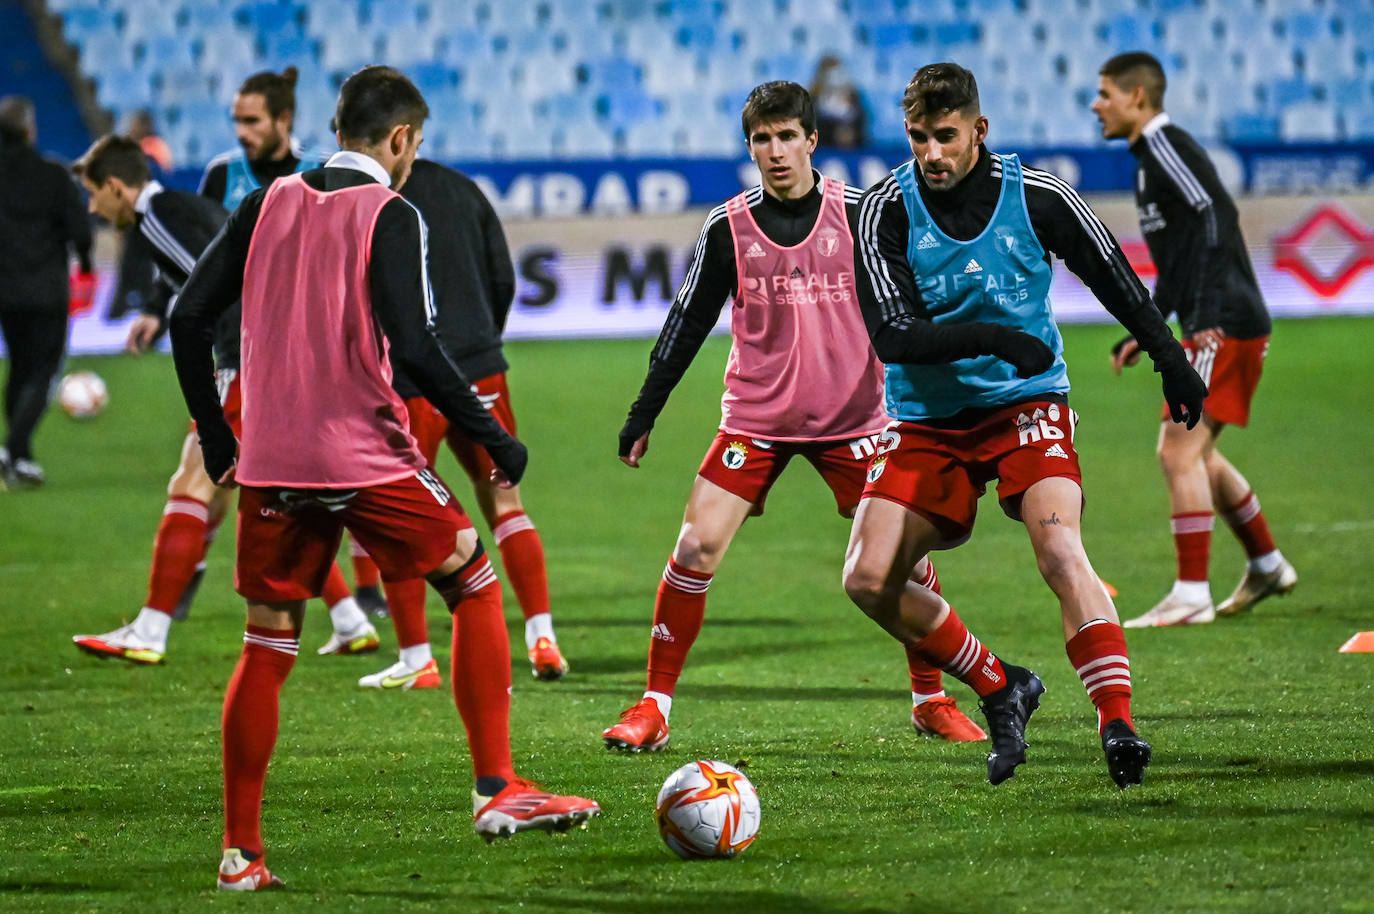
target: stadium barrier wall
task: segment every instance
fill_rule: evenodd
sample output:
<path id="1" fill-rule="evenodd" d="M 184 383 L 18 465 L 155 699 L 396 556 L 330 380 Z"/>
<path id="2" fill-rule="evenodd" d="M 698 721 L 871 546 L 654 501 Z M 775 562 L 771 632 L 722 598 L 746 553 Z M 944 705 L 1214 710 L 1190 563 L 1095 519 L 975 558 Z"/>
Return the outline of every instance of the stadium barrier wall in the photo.
<path id="1" fill-rule="evenodd" d="M 654 337 L 660 329 L 708 210 L 695 209 L 669 215 L 510 220 L 506 226 L 519 282 L 506 333 L 508 339 Z M 1374 314 L 1374 193 L 1361 195 L 1242 198 L 1239 202 L 1243 228 L 1265 298 L 1276 317 Z M 92 311 L 74 318 L 70 351 L 77 354 L 111 353 L 121 350 L 129 322 L 104 320 L 113 283 L 113 267 L 106 258 Z M 1089 197 L 1099 215 L 1120 241 L 1138 273 L 1150 286 L 1154 272 L 1139 232 L 1133 202 L 1125 196 Z M 1052 292 L 1056 315 L 1064 323 L 1111 322 L 1110 316 L 1062 264 L 1057 264 Z M 724 308 L 720 327 L 728 324 L 729 308 Z"/>

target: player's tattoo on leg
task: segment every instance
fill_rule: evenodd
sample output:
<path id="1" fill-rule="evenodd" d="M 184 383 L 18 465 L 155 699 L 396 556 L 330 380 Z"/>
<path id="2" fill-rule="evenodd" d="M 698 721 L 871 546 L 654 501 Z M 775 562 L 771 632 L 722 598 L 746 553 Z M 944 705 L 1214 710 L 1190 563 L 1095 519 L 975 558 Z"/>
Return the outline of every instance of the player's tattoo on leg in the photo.
<path id="1" fill-rule="evenodd" d="M 1049 518 L 1043 518 L 1039 520 L 1039 524 L 1042 528 L 1051 525 L 1061 525 L 1062 521 L 1058 517 L 1056 512 L 1052 512 Z"/>

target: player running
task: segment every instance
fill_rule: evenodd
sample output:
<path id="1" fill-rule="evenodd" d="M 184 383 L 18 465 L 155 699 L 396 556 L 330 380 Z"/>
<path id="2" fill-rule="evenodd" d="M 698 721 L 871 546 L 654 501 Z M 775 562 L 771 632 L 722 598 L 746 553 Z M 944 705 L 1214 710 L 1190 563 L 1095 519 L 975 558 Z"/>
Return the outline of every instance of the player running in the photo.
<path id="1" fill-rule="evenodd" d="M 473 390 L 498 423 L 513 436 L 517 428 L 505 376 L 508 366 L 501 349 L 501 335 L 515 290 L 515 276 L 502 227 L 493 208 L 476 184 L 460 173 L 433 162 L 417 159 L 399 192 L 418 209 L 426 222 L 437 325 L 462 374 L 473 380 Z M 440 443 L 445 440 L 472 483 L 477 503 L 493 535 L 525 619 L 526 650 L 535 679 L 559 680 L 569 668 L 558 646 L 551 614 L 543 547 L 536 528 L 524 510 L 518 486 L 500 487 L 491 482 L 493 466 L 486 452 L 440 414 L 402 370 L 396 370 L 392 385 L 406 402 L 412 434 L 430 466 L 434 465 Z M 441 681 L 429 642 L 424 611 L 425 581 L 383 582 L 400 649 L 398 663 L 359 680 L 360 687 L 402 690 L 439 687 Z"/>
<path id="2" fill-rule="evenodd" d="M 601 734 L 608 747 L 632 751 L 664 749 L 669 740 L 668 720 L 675 687 L 704 619 L 707 589 L 733 538 L 748 517 L 762 515 L 768 491 L 794 456 L 810 461 L 833 492 L 841 516 L 853 516 L 876 435 L 887 423 L 881 399 L 881 369 L 869 347 L 854 299 L 853 245 L 849 218 L 861 192 L 819 175 L 810 162 L 818 140 L 813 102 L 801 85 L 779 81 L 756 86 L 743 107 L 742 126 L 750 154 L 759 167 L 763 182 L 711 211 L 651 358 L 649 372 L 619 437 L 619 459 L 636 469 L 645 456 L 653 423 L 718 319 L 725 300 L 731 297 L 733 344 L 726 370 L 720 429 L 701 464 L 686 507 L 683 525 L 657 591 L 649 648 L 647 688 L 642 698 Z M 915 728 L 959 742 L 986 738 L 943 691 L 940 671 L 908 651 Z M 912 585 L 939 590 L 934 568 L 924 562 Z"/>
<path id="3" fill-rule="evenodd" d="M 1246 610 L 1270 595 L 1291 593 L 1299 577 L 1276 546 L 1258 499 L 1245 478 L 1218 450 L 1218 437 L 1228 424 L 1245 427 L 1268 348 L 1271 325 L 1240 228 L 1237 210 L 1204 150 L 1162 110 L 1166 83 L 1160 62 L 1147 52 L 1131 52 L 1111 58 L 1101 67 L 1098 96 L 1093 105 L 1105 139 L 1125 139 L 1138 162 L 1135 189 L 1140 226 L 1158 272 L 1154 301 L 1163 314 L 1177 313 L 1190 361 L 1210 387 L 1201 422 L 1195 428 L 1162 421 L 1157 451 L 1169 492 L 1172 530 L 1177 560 L 1177 577 L 1169 594 L 1150 610 L 1124 624 L 1133 628 L 1201 623 Z M 1246 571 L 1232 595 L 1214 609 L 1208 572 L 1214 512 L 1221 514 L 1249 557 Z M 1117 373 L 1140 360 L 1140 346 L 1129 336 L 1112 351 L 1112 367 Z"/>
<path id="4" fill-rule="evenodd" d="M 144 309 L 131 325 L 126 348 L 135 353 L 143 352 L 159 337 L 166 325 L 168 301 L 184 284 L 197 259 L 223 224 L 227 214 L 218 203 L 188 192 L 167 189 L 151 178 L 146 157 L 136 140 L 110 135 L 98 139 L 73 167 L 89 194 L 89 209 L 118 229 L 132 228 L 125 256 L 148 257 L 155 265 L 166 294 L 144 295 Z M 186 603 L 216 528 L 232 501 L 232 491 L 216 487 L 205 473 L 194 427 L 183 442 L 180 464 L 168 484 L 168 499 L 155 538 L 145 605 L 132 622 L 106 633 L 72 637 L 77 648 L 103 658 L 117 658 L 137 664 L 156 664 L 164 661 L 169 630 L 177 607 Z M 338 567 L 333 565 L 325 594 L 333 629 L 327 653 L 364 653 L 378 649 L 378 633 L 354 601 Z M 239 324 L 237 307 L 226 314 L 215 330 L 215 362 L 225 410 L 236 431 L 239 423 Z"/>
<path id="5" fill-rule="evenodd" d="M 245 198 L 198 264 L 171 319 L 173 352 L 183 393 L 198 424 L 207 471 L 222 485 L 241 485 L 236 586 L 249 604 L 245 645 L 225 698 L 223 721 L 226 823 L 219 887 L 253 891 L 280 882 L 266 867 L 259 824 L 264 781 L 276 740 L 280 693 L 298 650 L 305 598 L 317 594 L 346 527 L 377 563 L 386 579 L 427 578 L 454 614 L 451 673 L 456 704 L 466 727 L 474 774 L 474 827 L 488 839 L 532 828 L 564 830 L 600 812 L 592 800 L 548 794 L 514 774 L 509 741 L 510 663 L 499 581 L 470 522 L 442 481 L 427 466 L 408 429 L 405 406 L 390 384 L 394 360 L 438 408 L 488 452 L 503 482 L 518 483 L 526 464 L 526 450 L 485 411 L 434 332 L 424 223 L 414 207 L 389 188 L 404 181 L 420 144 L 428 107 L 413 84 L 393 68 L 372 66 L 352 74 L 341 88 L 335 119 L 341 149 L 320 169 L 281 179 Z M 212 378 L 211 343 L 215 321 L 242 297 L 242 438 L 237 442 L 220 409 Z"/>
<path id="6" fill-rule="evenodd" d="M 883 434 L 855 520 L 845 570 L 845 588 L 855 603 L 898 639 L 925 648 L 933 661 L 967 669 L 969 637 L 955 614 L 933 605 L 924 593 L 890 586 L 931 549 L 957 545 L 971 535 L 978 498 L 995 479 L 1003 512 L 1025 525 L 1043 577 L 1059 600 L 1068 655 L 1099 714 L 1099 731 L 1112 778 L 1121 788 L 1140 783 L 1152 749 L 1132 729 L 1130 668 L 1125 639 L 1110 598 L 1088 561 L 1079 532 L 1083 498 L 1062 342 L 1050 307 L 1051 253 L 1059 255 L 1153 358 L 1174 421 L 1197 424 L 1206 390 L 1108 231 L 1072 188 L 1049 173 L 1023 167 L 1015 155 L 994 155 L 982 144 L 988 132 L 973 74 L 954 63 L 919 68 L 905 90 L 903 105 L 912 158 L 865 194 L 856 242 L 862 260 L 859 299 L 875 351 L 884 363 L 887 403 L 895 421 Z M 1025 758 L 1020 734 L 1003 745 L 990 707 L 994 751 L 988 762 L 1008 753 Z M 1009 682 L 1036 697 L 1044 688 L 1029 670 L 1006 669 Z M 996 675 L 978 689 L 987 707 L 1002 681 Z"/>

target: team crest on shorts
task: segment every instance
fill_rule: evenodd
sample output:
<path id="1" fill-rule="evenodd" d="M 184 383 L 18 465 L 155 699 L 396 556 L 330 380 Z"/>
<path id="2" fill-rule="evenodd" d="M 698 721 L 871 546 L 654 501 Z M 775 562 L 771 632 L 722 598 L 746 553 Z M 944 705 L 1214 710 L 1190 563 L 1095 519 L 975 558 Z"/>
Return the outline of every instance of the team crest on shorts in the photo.
<path id="1" fill-rule="evenodd" d="M 730 443 L 722 455 L 722 462 L 727 469 L 736 470 L 742 467 L 746 460 L 748 453 L 748 448 L 743 443 L 736 441 Z"/>
<path id="2" fill-rule="evenodd" d="M 884 471 L 887 460 L 887 458 L 879 456 L 875 458 L 870 464 L 867 473 L 867 482 L 871 484 L 876 482 L 880 478 Z"/>

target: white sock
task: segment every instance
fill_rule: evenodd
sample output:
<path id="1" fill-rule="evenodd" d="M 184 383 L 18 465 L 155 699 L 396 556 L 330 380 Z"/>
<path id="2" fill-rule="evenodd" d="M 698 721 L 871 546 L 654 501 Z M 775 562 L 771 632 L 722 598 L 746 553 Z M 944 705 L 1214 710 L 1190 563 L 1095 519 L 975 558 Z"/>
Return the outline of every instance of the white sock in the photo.
<path id="1" fill-rule="evenodd" d="M 557 640 L 554 631 L 551 613 L 545 612 L 529 617 L 525 623 L 525 639 L 527 650 L 533 649 L 539 638 L 544 637 L 557 644 Z"/>
<path id="2" fill-rule="evenodd" d="M 343 598 L 329 608 L 329 613 L 334 630 L 342 637 L 350 637 L 361 633 L 369 623 L 367 618 L 352 596 Z"/>
<path id="3" fill-rule="evenodd" d="M 913 691 L 912 694 L 913 707 L 918 706 L 928 701 L 938 698 L 945 697 L 946 693 L 943 689 L 934 693 L 921 693 Z"/>
<path id="4" fill-rule="evenodd" d="M 1262 574 L 1270 574 L 1278 570 L 1282 564 L 1283 557 L 1280 551 L 1276 549 L 1268 553 L 1249 560 L 1248 565 L 1249 570 Z"/>
<path id="5" fill-rule="evenodd" d="M 1186 603 L 1196 605 L 1212 603 L 1209 581 L 1191 581 L 1175 580 L 1171 594 Z"/>
<path id="6" fill-rule="evenodd" d="M 171 614 L 155 609 L 143 607 L 133 623 L 134 633 L 140 638 L 164 650 L 165 645 L 172 618 Z"/>
<path id="7" fill-rule="evenodd" d="M 410 669 L 418 669 L 424 667 L 433 659 L 431 645 L 427 641 L 420 644 L 408 647 L 402 647 L 399 652 L 399 660 Z"/>
<path id="8" fill-rule="evenodd" d="M 654 700 L 666 722 L 669 716 L 671 707 L 673 700 L 671 696 L 661 692 L 653 691 L 646 691 L 642 697 Z"/>

